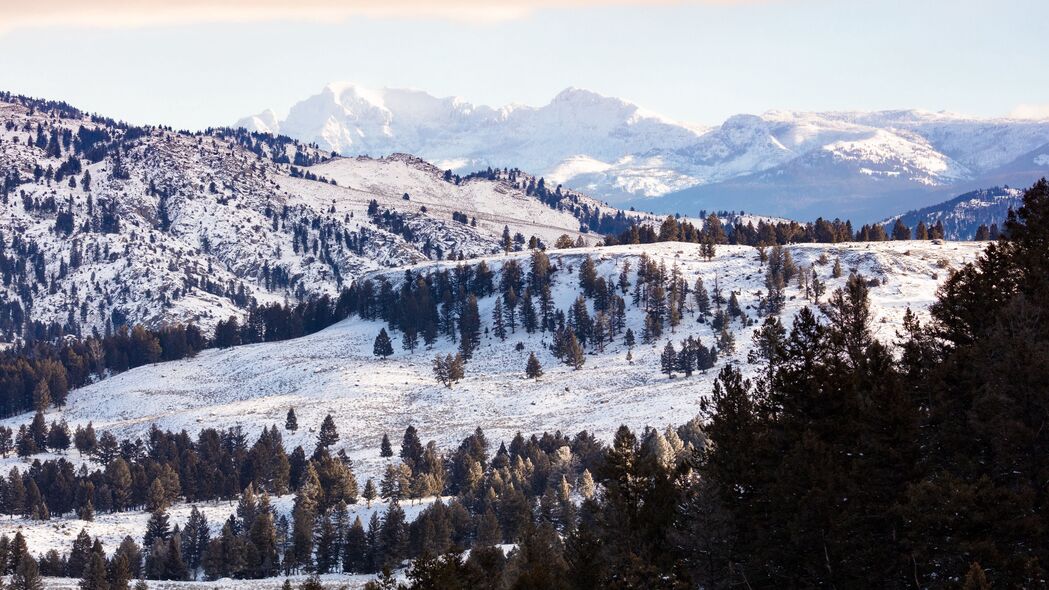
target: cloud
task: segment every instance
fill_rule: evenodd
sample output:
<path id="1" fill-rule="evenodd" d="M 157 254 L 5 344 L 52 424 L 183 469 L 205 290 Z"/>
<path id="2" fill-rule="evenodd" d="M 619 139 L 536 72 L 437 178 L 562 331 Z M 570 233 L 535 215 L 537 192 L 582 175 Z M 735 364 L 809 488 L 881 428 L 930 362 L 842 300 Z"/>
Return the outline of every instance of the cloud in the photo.
<path id="1" fill-rule="evenodd" d="M 1010 118 L 1025 119 L 1049 119 L 1049 104 L 1020 104 L 1013 109 L 1010 113 Z"/>
<path id="2" fill-rule="evenodd" d="M 62 26 L 116 28 L 225 22 L 305 21 L 326 22 L 360 16 L 391 18 L 435 18 L 460 21 L 501 21 L 521 18 L 537 10 L 555 8 L 616 6 L 684 5 L 689 4 L 724 5 L 755 3 L 763 0 L 293 0 L 153 0 L 0 0 L 0 31 L 26 27 Z"/>

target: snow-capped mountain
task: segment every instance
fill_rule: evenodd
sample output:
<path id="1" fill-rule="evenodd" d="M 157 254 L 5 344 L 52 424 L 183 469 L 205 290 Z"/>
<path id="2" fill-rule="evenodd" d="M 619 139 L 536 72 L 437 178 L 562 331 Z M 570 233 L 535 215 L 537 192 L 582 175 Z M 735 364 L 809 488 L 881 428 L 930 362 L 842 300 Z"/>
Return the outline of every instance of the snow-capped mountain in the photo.
<path id="1" fill-rule="evenodd" d="M 566 89 L 545 106 L 478 107 L 460 98 L 438 98 L 418 90 L 389 89 L 371 90 L 344 84 L 327 86 L 321 93 L 296 104 L 282 121 L 270 110 L 236 123 L 248 129 L 283 133 L 346 155 L 410 152 L 457 171 L 511 164 L 616 203 L 628 203 L 649 210 L 690 214 L 702 209 L 744 210 L 798 218 L 825 216 L 854 217 L 857 222 L 883 217 L 905 204 L 929 204 L 972 187 L 1006 183 L 1022 185 L 1049 171 L 1049 163 L 1031 162 L 1017 170 L 1016 159 L 1049 144 L 1049 121 L 976 118 L 915 110 L 872 112 L 812 112 L 771 111 L 761 115 L 737 115 L 711 128 L 672 121 L 623 100 L 576 89 Z"/>
<path id="2" fill-rule="evenodd" d="M 324 293 L 333 294 L 362 273 L 429 260 L 476 256 L 499 251 L 505 227 L 519 243 L 532 237 L 551 245 L 562 235 L 593 242 L 600 238 L 586 232 L 584 219 L 614 210 L 573 192 L 545 192 L 540 199 L 535 179 L 517 171 L 493 172 L 484 177 L 446 178 L 441 170 L 413 156 L 397 155 L 384 158 L 335 158 L 287 138 L 225 129 L 192 134 L 151 127 L 135 127 L 81 112 L 65 104 L 0 94 L 0 272 L 0 341 L 9 341 L 34 322 L 40 332 L 60 326 L 67 332 L 89 333 L 125 323 L 155 326 L 171 322 L 191 322 L 205 329 L 232 315 L 242 315 L 251 302 L 284 302 Z"/>
<path id="3" fill-rule="evenodd" d="M 560 93 L 547 105 L 539 108 L 515 105 L 501 107 L 475 106 L 459 98 L 438 98 L 421 91 L 406 89 L 372 90 L 349 84 L 331 84 L 317 94 L 293 106 L 282 121 L 270 110 L 236 123 L 250 130 L 285 134 L 346 155 L 383 155 L 398 152 L 412 153 L 458 171 L 513 165 L 525 170 L 547 173 L 552 166 L 582 154 L 603 162 L 613 162 L 624 155 L 658 149 L 685 147 L 698 139 L 702 130 L 663 118 L 625 101 L 571 88 Z"/>
<path id="4" fill-rule="evenodd" d="M 910 228 L 915 228 L 921 221 L 929 228 L 939 222 L 943 225 L 945 237 L 950 240 L 970 240 L 975 237 L 980 226 L 986 226 L 990 232 L 991 228 L 1003 229 L 1010 209 L 1017 210 L 1022 204 L 1023 190 L 1007 187 L 995 187 L 969 192 L 939 204 L 907 212 L 884 221 L 889 232 L 897 218 Z"/>

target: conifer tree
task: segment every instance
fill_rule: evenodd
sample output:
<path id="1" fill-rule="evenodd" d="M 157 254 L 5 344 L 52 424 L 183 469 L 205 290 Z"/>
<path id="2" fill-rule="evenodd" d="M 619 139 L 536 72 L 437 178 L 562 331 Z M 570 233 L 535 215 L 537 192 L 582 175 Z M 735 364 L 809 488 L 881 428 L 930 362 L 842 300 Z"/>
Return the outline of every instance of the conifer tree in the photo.
<path id="1" fill-rule="evenodd" d="M 44 586 L 36 560 L 26 552 L 20 558 L 14 568 L 14 572 L 9 583 L 9 590 L 43 590 Z"/>
<path id="2" fill-rule="evenodd" d="M 565 351 L 565 363 L 573 367 L 574 370 L 578 370 L 585 364 L 585 354 L 579 341 L 576 337 L 575 333 L 568 332 Z"/>
<path id="3" fill-rule="evenodd" d="M 672 378 L 677 364 L 677 353 L 671 341 L 668 341 L 661 354 L 661 371 L 667 374 L 667 376 Z"/>
<path id="4" fill-rule="evenodd" d="M 317 516 L 318 501 L 322 492 L 315 468 L 310 464 L 307 468 L 303 483 L 296 495 L 292 512 L 293 518 L 292 544 L 293 550 L 289 562 L 293 568 L 312 568 L 314 548 L 314 527 Z"/>
<path id="5" fill-rule="evenodd" d="M 493 307 L 492 318 L 492 328 L 493 332 L 501 341 L 505 341 L 507 334 L 506 327 L 504 321 L 503 299 L 502 296 L 498 296 Z"/>
<path id="6" fill-rule="evenodd" d="M 317 449 L 327 449 L 339 441 L 339 435 L 332 416 L 329 413 L 323 420 L 318 433 L 317 444 Z"/>
<path id="7" fill-rule="evenodd" d="M 143 540 L 143 546 L 148 550 L 153 547 L 155 541 L 167 541 L 171 534 L 169 522 L 169 517 L 166 511 L 162 509 L 152 513 L 148 522 Z"/>
<path id="8" fill-rule="evenodd" d="M 384 458 L 388 458 L 393 456 L 392 447 L 388 435 L 384 432 L 380 446 L 380 456 Z"/>
<path id="9" fill-rule="evenodd" d="M 33 394 L 34 407 L 37 412 L 43 413 L 50 407 L 52 400 L 50 389 L 46 379 L 40 379 L 34 389 Z"/>
<path id="10" fill-rule="evenodd" d="M 382 328 L 374 341 L 373 350 L 374 355 L 385 360 L 388 357 L 394 353 L 392 343 L 386 330 Z"/>
<path id="11" fill-rule="evenodd" d="M 342 559 L 343 571 L 347 573 L 361 573 L 371 570 L 371 560 L 369 553 L 367 534 L 364 529 L 360 516 L 357 516 L 347 532 L 344 542 Z"/>
<path id="12" fill-rule="evenodd" d="M 79 590 L 109 590 L 109 583 L 107 575 L 107 569 L 104 555 L 100 553 L 92 552 L 84 569 L 79 585 Z"/>
<path id="13" fill-rule="evenodd" d="M 476 295 L 470 294 L 459 318 L 459 341 L 460 351 L 464 360 L 469 360 L 480 341 L 480 332 L 481 326 Z"/>
<path id="14" fill-rule="evenodd" d="M 362 496 L 366 501 L 369 508 L 371 507 L 371 503 L 376 499 L 378 495 L 374 481 L 371 477 L 367 481 L 363 491 Z"/>
<path id="15" fill-rule="evenodd" d="M 526 365 L 526 377 L 532 379 L 539 380 L 537 379 L 543 375 L 543 372 L 539 361 L 534 352 L 531 352 Z"/>
<path id="16" fill-rule="evenodd" d="M 72 547 L 68 555 L 66 569 L 69 576 L 77 578 L 83 576 L 86 567 L 91 556 L 92 541 L 90 536 L 83 527 L 74 541 Z"/>
<path id="17" fill-rule="evenodd" d="M 291 432 L 296 432 L 298 428 L 297 418 L 293 407 L 288 409 L 285 425 L 285 429 Z"/>

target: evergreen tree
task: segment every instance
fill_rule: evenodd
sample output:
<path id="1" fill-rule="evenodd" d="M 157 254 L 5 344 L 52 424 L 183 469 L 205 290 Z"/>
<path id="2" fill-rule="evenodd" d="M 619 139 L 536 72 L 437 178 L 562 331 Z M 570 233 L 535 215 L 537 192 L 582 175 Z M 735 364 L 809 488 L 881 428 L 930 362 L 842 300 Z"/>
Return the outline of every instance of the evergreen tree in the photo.
<path id="1" fill-rule="evenodd" d="M 85 567 L 79 583 L 80 590 L 109 590 L 109 583 L 105 558 L 103 554 L 92 552 Z"/>
<path id="2" fill-rule="evenodd" d="M 327 449 L 339 441 L 339 435 L 332 416 L 329 413 L 323 420 L 318 433 L 317 444 L 317 449 Z"/>
<path id="3" fill-rule="evenodd" d="M 464 360 L 469 360 L 480 341 L 480 331 L 481 325 L 476 296 L 470 294 L 459 318 L 460 351 Z"/>
<path id="4" fill-rule="evenodd" d="M 74 541 L 71 549 L 68 555 L 66 568 L 68 576 L 78 578 L 82 576 L 91 556 L 92 541 L 89 535 L 83 527 Z"/>
<path id="5" fill-rule="evenodd" d="M 294 408 L 289 408 L 287 413 L 285 425 L 285 429 L 291 432 L 296 432 L 298 428 L 297 418 L 295 413 Z"/>
<path id="6" fill-rule="evenodd" d="M 319 498 L 322 492 L 316 471 L 312 465 L 308 465 L 303 483 L 296 495 L 292 512 L 293 519 L 292 526 L 292 555 L 284 557 L 292 569 L 304 568 L 308 571 L 313 568 L 314 537 L 314 527 L 317 516 Z"/>
<path id="7" fill-rule="evenodd" d="M 169 517 L 166 511 L 162 509 L 152 513 L 148 522 L 143 540 L 143 547 L 148 549 L 153 547 L 156 541 L 167 541 L 171 535 L 171 531 L 169 523 Z"/>
<path id="8" fill-rule="evenodd" d="M 373 354 L 384 359 L 393 354 L 393 350 L 392 343 L 384 327 L 382 328 L 376 338 L 373 347 Z"/>
<path id="9" fill-rule="evenodd" d="M 29 554 L 25 552 L 18 561 L 9 583 L 9 590 L 43 590 L 44 586 L 36 560 Z"/>
<path id="10" fill-rule="evenodd" d="M 907 226 L 903 224 L 902 219 L 897 218 L 892 231 L 892 240 L 911 240 L 911 231 Z"/>
<path id="11" fill-rule="evenodd" d="M 392 447 L 388 435 L 384 432 L 382 439 L 380 447 L 380 456 L 384 458 L 388 458 L 393 456 Z"/>
<path id="12" fill-rule="evenodd" d="M 668 341 L 661 355 L 661 371 L 667 374 L 667 376 L 672 378 L 677 365 L 677 353 L 672 342 Z"/>
<path id="13" fill-rule="evenodd" d="M 52 400 L 50 388 L 46 379 L 40 379 L 33 391 L 33 395 L 34 407 L 38 413 L 44 413 L 50 407 Z"/>
<path id="14" fill-rule="evenodd" d="M 539 361 L 534 352 L 531 352 L 526 365 L 526 377 L 532 379 L 538 380 L 543 374 L 542 368 Z"/>
<path id="15" fill-rule="evenodd" d="M 369 554 L 367 535 L 364 529 L 361 519 L 357 516 L 347 532 L 344 542 L 342 559 L 343 571 L 347 573 L 363 573 L 371 570 L 371 560 Z"/>
<path id="16" fill-rule="evenodd" d="M 365 499 L 369 508 L 372 502 L 378 497 L 378 493 L 373 479 L 369 478 L 366 483 L 362 495 Z"/>

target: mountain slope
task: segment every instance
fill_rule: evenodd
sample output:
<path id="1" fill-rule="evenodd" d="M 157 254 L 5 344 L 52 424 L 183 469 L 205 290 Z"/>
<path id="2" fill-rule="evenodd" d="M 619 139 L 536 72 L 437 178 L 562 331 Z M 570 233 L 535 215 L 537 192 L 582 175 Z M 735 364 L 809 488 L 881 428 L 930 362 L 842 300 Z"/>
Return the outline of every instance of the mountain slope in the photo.
<path id="1" fill-rule="evenodd" d="M 737 209 L 797 218 L 849 216 L 860 222 L 889 216 L 902 203 L 934 203 L 946 194 L 997 184 L 1025 185 L 1036 179 L 1029 168 L 1008 168 L 1010 163 L 1049 142 L 1049 121 L 984 119 L 914 110 L 871 112 L 807 112 L 771 111 L 762 115 L 738 115 L 711 129 L 675 122 L 618 99 L 570 88 L 542 107 L 509 106 L 498 108 L 475 106 L 459 98 L 437 98 L 419 90 L 371 90 L 352 85 L 333 85 L 294 106 L 283 121 L 270 110 L 237 123 L 244 128 L 284 133 L 348 155 L 410 152 L 457 171 L 513 164 L 557 182 L 618 203 L 629 203 L 641 209 L 692 214 L 701 209 Z M 1049 170 L 1049 164 L 1035 164 L 1035 170 Z"/>
<path id="2" fill-rule="evenodd" d="M 193 322 L 208 330 L 220 319 L 241 314 L 253 302 L 296 300 L 323 293 L 332 293 L 366 271 L 455 256 L 473 257 L 499 250 L 503 229 L 552 244 L 560 235 L 597 240 L 593 235 L 583 236 L 580 215 L 613 210 L 574 192 L 557 193 L 543 202 L 525 187 L 535 180 L 526 175 L 446 180 L 437 168 L 405 155 L 381 159 L 333 159 L 311 147 L 286 138 L 224 129 L 192 134 L 155 127 L 135 127 L 83 113 L 67 105 L 5 95 L 0 96 L 0 236 L 0 273 L 0 340 L 10 341 L 35 322 L 40 336 L 59 327 L 74 333 L 103 332 L 126 322 L 154 326 L 170 322 Z"/>
<path id="3" fill-rule="evenodd" d="M 503 342 L 490 331 L 494 295 L 479 300 L 483 337 L 467 368 L 465 380 L 449 389 L 435 382 L 431 369 L 434 354 L 454 353 L 458 344 L 440 337 L 432 350 L 402 351 L 399 333 L 393 332 L 396 354 L 382 362 L 372 355 L 372 342 L 383 324 L 353 317 L 318 333 L 297 340 L 203 351 L 196 358 L 137 368 L 70 393 L 67 407 L 49 412 L 49 419 L 65 418 L 72 424 L 86 423 L 127 436 L 142 436 L 154 422 L 162 428 L 195 430 L 210 425 L 243 425 L 248 432 L 282 421 L 288 408 L 294 405 L 300 425 L 311 427 L 284 436 L 286 445 L 313 445 L 313 428 L 330 412 L 344 433 L 340 445 L 350 451 L 359 472 L 375 475 L 382 465 L 376 447 L 384 431 L 395 435 L 410 423 L 442 446 L 452 445 L 481 425 L 492 440 L 508 440 L 516 432 L 562 431 L 572 433 L 585 428 L 607 438 L 621 422 L 632 426 L 680 424 L 696 415 L 699 396 L 708 393 L 717 368 L 685 378 L 669 379 L 659 371 L 659 357 L 668 339 L 676 345 L 693 335 L 709 346 L 716 340 L 710 321 L 702 323 L 689 311 L 679 327 L 648 344 L 637 343 L 631 364 L 621 337 L 600 351 L 592 346 L 579 372 L 559 363 L 549 350 L 550 332 L 527 334 L 520 327 Z M 819 264 L 822 255 L 877 282 L 871 289 L 874 329 L 879 338 L 892 341 L 908 306 L 923 318 L 948 270 L 974 258 L 983 244 L 955 243 L 937 245 L 927 241 L 791 246 L 789 250 L 799 265 L 814 265 L 829 292 L 846 281 L 831 276 L 831 263 Z M 717 283 L 725 293 L 735 292 L 747 316 L 754 317 L 759 293 L 764 290 L 764 273 L 755 248 L 721 245 L 712 261 L 702 260 L 698 244 L 665 243 L 649 245 L 578 249 L 552 253 L 554 306 L 566 310 L 579 294 L 578 270 L 585 256 L 593 256 L 599 277 L 615 277 L 630 264 L 629 279 L 634 283 L 642 254 L 679 272 L 690 286 L 700 276 L 712 294 Z M 718 364 L 734 363 L 751 372 L 746 360 L 755 326 L 731 321 L 737 350 L 720 354 Z M 530 352 L 537 353 L 546 374 L 536 382 L 524 379 L 525 362 Z M 626 327 L 641 335 L 644 312 L 627 297 Z M 784 323 L 807 302 L 794 284 L 788 288 Z M 527 273 L 528 255 L 488 257 L 488 266 L 498 274 L 506 260 L 517 259 Z M 387 276 L 396 286 L 405 270 L 371 273 L 369 277 Z M 437 262 L 411 268 L 423 274 L 442 268 Z M 7 420 L 8 426 L 26 421 L 23 416 Z"/>
<path id="4" fill-rule="evenodd" d="M 1023 191 L 1007 187 L 995 187 L 990 189 L 986 189 L 969 192 L 939 204 L 908 212 L 882 222 L 889 232 L 896 219 L 900 219 L 908 228 L 913 228 L 923 221 L 928 228 L 939 222 L 943 224 L 945 237 L 950 240 L 973 240 L 981 224 L 989 228 L 1004 229 L 1004 224 L 1010 210 L 1018 209 L 1022 204 Z"/>

